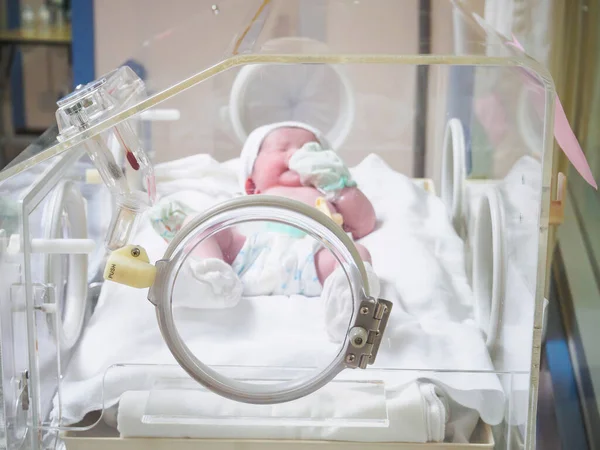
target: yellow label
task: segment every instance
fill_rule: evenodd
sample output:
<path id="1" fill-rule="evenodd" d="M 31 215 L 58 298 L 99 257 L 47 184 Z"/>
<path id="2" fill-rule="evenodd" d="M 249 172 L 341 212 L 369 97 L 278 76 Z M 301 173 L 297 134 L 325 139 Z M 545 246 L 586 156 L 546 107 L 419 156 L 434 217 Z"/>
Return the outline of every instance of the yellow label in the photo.
<path id="1" fill-rule="evenodd" d="M 315 207 L 333 220 L 337 225 L 342 226 L 343 224 L 343 215 L 336 213 L 332 214 L 327 204 L 327 202 L 322 196 L 316 199 Z"/>
<path id="2" fill-rule="evenodd" d="M 104 279 L 136 288 L 145 288 L 149 287 L 153 284 L 156 274 L 156 267 L 149 263 L 149 259 L 146 251 L 141 247 L 132 245 L 128 245 L 111 253 L 106 264 L 104 272 Z"/>

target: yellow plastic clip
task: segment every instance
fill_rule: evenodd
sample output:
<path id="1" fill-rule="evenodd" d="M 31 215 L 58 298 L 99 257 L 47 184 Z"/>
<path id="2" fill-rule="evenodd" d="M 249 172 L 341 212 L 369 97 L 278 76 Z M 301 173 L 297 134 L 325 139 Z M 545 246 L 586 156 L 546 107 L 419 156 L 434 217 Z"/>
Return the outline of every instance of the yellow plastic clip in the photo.
<path id="1" fill-rule="evenodd" d="M 551 200 L 550 208 L 549 221 L 549 225 L 559 225 L 563 223 L 564 219 L 564 203 L 566 196 L 566 191 L 567 179 L 565 175 L 559 172 L 557 178 L 556 200 Z"/>
<path id="2" fill-rule="evenodd" d="M 112 252 L 108 259 L 104 272 L 104 279 L 136 288 L 146 288 L 153 285 L 156 274 L 156 267 L 150 263 L 147 253 L 144 248 L 134 245 L 128 245 Z"/>
<path id="3" fill-rule="evenodd" d="M 316 201 L 315 207 L 326 215 L 334 221 L 338 225 L 341 227 L 343 224 L 343 218 L 341 214 L 337 213 L 332 214 L 328 206 L 327 201 L 323 197 L 319 197 Z"/>

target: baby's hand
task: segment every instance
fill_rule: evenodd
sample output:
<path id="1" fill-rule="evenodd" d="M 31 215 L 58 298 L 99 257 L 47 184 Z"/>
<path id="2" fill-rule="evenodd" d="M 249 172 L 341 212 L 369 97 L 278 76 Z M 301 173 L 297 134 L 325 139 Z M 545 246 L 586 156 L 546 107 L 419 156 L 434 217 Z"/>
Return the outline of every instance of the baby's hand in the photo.
<path id="1" fill-rule="evenodd" d="M 346 188 L 340 194 L 334 205 L 338 211 L 343 217 L 343 227 L 345 231 L 352 233 L 353 239 L 359 239 L 367 235 L 374 230 L 376 222 L 376 218 L 374 209 L 371 203 L 361 190 L 357 188 Z"/>
<path id="2" fill-rule="evenodd" d="M 318 143 L 312 142 L 305 145 L 293 155 L 289 162 L 290 169 L 298 173 L 304 185 L 312 185 L 320 191 L 327 194 L 331 193 L 334 198 L 343 188 L 356 186 L 352 178 L 348 169 L 339 155 L 332 150 L 323 149 Z"/>
<path id="3" fill-rule="evenodd" d="M 317 209 L 318 209 L 330 218 L 337 224 L 340 226 L 343 226 L 343 216 L 336 212 L 332 212 L 332 208 L 330 208 L 329 203 L 323 197 L 319 197 L 316 201 L 315 205 Z"/>

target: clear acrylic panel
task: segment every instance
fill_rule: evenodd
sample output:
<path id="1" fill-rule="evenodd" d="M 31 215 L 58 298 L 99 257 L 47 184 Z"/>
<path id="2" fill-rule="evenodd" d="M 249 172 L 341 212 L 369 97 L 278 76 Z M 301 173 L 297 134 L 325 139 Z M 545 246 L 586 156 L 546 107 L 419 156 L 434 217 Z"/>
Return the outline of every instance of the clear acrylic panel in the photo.
<path id="1" fill-rule="evenodd" d="M 106 187 L 85 176 L 95 170 L 90 160 L 78 151 L 56 156 L 13 177 L 1 185 L 3 204 L 1 212 L 2 236 L 0 259 L 3 271 L 1 300 L 2 306 L 2 383 L 7 443 L 8 448 L 16 448 L 20 445 L 34 446 L 38 436 L 27 432 L 28 428 L 41 429 L 52 425 L 51 411 L 60 407 L 59 387 L 72 353 L 91 314 L 98 292 L 93 285 L 104 256 L 104 249 L 96 245 L 107 226 L 104 220 L 111 209 L 109 196 Z"/>
<path id="2" fill-rule="evenodd" d="M 529 377 L 526 373 L 502 373 L 470 371 L 440 371 L 385 368 L 375 368 L 365 372 L 344 372 L 321 390 L 295 401 L 279 405 L 249 405 L 214 396 L 196 383 L 192 382 L 180 367 L 168 365 L 111 366 L 104 375 L 101 397 L 105 400 L 103 414 L 91 414 L 64 435 L 65 442 L 84 444 L 90 438 L 116 436 L 111 429 L 118 418 L 122 438 L 170 436 L 175 429 L 198 445 L 205 439 L 285 439 L 367 442 L 374 446 L 383 443 L 422 442 L 453 442 L 457 447 L 468 442 L 475 448 L 519 448 L 514 445 L 521 441 L 527 404 L 516 401 L 511 391 L 514 384 Z M 231 377 L 264 381 L 298 377 L 305 369 L 278 368 L 254 366 L 227 366 L 217 368 Z M 473 388 L 457 396 L 452 389 L 468 385 Z M 414 417 L 423 414 L 432 419 L 425 425 Z M 135 390 L 126 380 L 136 379 Z"/>
<path id="3" fill-rule="evenodd" d="M 434 45 L 415 33 L 412 39 L 392 39 L 376 30 L 386 30 L 392 26 L 390 11 L 406 9 L 406 4 L 385 0 L 377 0 L 378 5 L 346 0 L 331 0 L 324 4 L 316 0 L 302 0 L 295 2 L 253 0 L 248 2 L 232 2 L 221 6 L 208 2 L 198 2 L 196 11 L 190 11 L 185 20 L 179 20 L 173 24 L 161 24 L 157 30 L 149 23 L 149 30 L 141 34 L 154 33 L 153 37 L 142 41 L 139 55 L 133 55 L 144 64 L 145 72 L 151 74 L 146 81 L 146 99 L 133 106 L 114 111 L 86 131 L 58 143 L 50 133 L 42 143 L 27 150 L 3 173 L 5 177 L 54 153 L 63 151 L 121 121 L 221 72 L 253 63 L 360 63 L 364 70 L 357 78 L 367 85 L 366 90 L 376 93 L 369 71 L 383 63 L 417 65 L 415 64 L 502 65 L 512 66 L 515 75 L 522 72 L 514 66 L 527 66 L 535 73 L 547 74 L 543 67 L 508 45 L 506 39 L 493 31 L 482 19 L 465 9 L 460 1 L 449 1 L 442 8 L 447 12 L 449 31 L 444 30 L 450 40 L 437 51 Z M 315 37 L 310 27 L 280 25 L 306 14 L 310 17 L 325 13 L 332 20 L 323 24 L 328 33 Z M 190 54 L 171 51 L 186 42 L 203 42 L 201 54 Z M 543 78 L 533 83 L 543 91 L 550 87 L 548 79 Z M 342 30 L 353 29 L 353 39 L 342 38 Z M 291 39 L 292 45 L 272 44 L 285 37 Z M 207 38 L 205 30 L 213 30 L 217 27 L 217 34 Z M 28 162 L 24 160 L 40 153 L 44 155 Z M 429 53 L 422 53 L 421 48 L 430 48 Z M 307 46 L 301 43 L 308 38 Z M 393 28 L 400 29 L 394 21 Z M 209 82 L 203 85 L 208 89 Z"/>

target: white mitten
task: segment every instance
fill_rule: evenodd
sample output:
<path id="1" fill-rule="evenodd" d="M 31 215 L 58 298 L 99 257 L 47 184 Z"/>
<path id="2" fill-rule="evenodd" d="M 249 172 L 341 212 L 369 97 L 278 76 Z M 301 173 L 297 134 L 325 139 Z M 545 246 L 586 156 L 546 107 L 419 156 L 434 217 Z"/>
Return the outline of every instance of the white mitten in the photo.
<path id="1" fill-rule="evenodd" d="M 347 187 L 352 187 L 356 186 L 348 169 L 342 159 L 335 151 L 328 149 L 324 149 L 317 143 L 311 142 L 306 144 L 291 157 L 289 163 L 289 167 L 300 175 L 301 180 L 304 185 L 310 185 L 315 187 L 320 191 L 328 195 L 330 194 L 335 197 L 336 193 Z"/>
<path id="2" fill-rule="evenodd" d="M 327 332 L 331 341 L 341 343 L 344 339 L 348 331 L 350 320 L 352 316 L 354 306 L 351 299 L 350 286 L 342 267 L 338 267 L 325 281 L 321 295 L 321 298 L 325 306 L 325 324 Z M 380 293 L 380 282 L 370 263 L 364 262 L 369 284 L 370 294 L 373 298 L 378 298 Z"/>
<path id="3" fill-rule="evenodd" d="M 240 301 L 243 291 L 243 286 L 241 281 L 230 265 L 220 259 L 212 258 L 197 260 L 190 258 L 185 263 L 175 284 L 175 291 L 173 295 L 173 307 L 218 309 L 234 307 Z"/>

